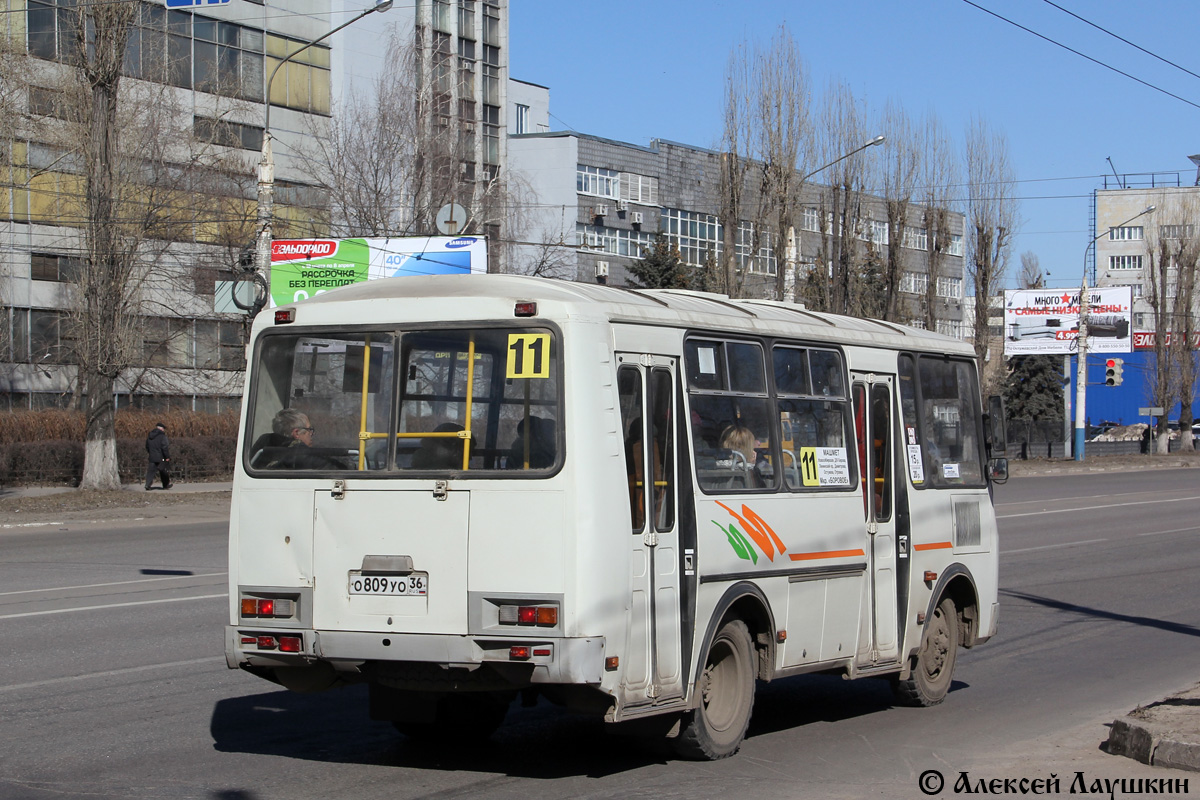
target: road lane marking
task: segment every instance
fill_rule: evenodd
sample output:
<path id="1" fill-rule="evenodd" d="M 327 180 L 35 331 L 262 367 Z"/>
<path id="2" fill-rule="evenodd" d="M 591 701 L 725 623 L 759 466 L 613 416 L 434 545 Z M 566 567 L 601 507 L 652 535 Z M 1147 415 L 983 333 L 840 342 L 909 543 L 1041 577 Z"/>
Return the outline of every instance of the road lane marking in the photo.
<path id="1" fill-rule="evenodd" d="M 1154 531 L 1137 534 L 1139 537 L 1177 533 L 1190 532 L 1200 530 L 1200 527 L 1193 526 L 1191 527 L 1159 531 Z"/>
<path id="2" fill-rule="evenodd" d="M 1032 547 L 1009 550 L 1002 549 L 1001 554 L 1003 555 L 1067 547 L 1071 546 L 1104 542 L 1109 539 L 1097 539 L 1077 541 Z"/>
<path id="3" fill-rule="evenodd" d="M 1108 504 L 1058 509 L 1045 509 L 1040 511 L 1011 514 L 997 514 L 998 519 L 1002 519 L 1061 513 L 1074 513 L 1112 508 L 1135 506 L 1148 504 L 1155 505 L 1167 503 L 1193 501 L 1200 500 L 1199 496 L 1192 496 L 1179 498 Z"/>
<path id="4" fill-rule="evenodd" d="M 0 615 L 0 620 L 86 611 L 98 610 L 185 601 L 221 598 L 228 598 L 228 594 L 224 592 L 218 594 L 149 600 L 61 609 L 57 609 L 19 613 L 6 615 Z"/>
<path id="5" fill-rule="evenodd" d="M 4 686 L 0 686 L 0 692 L 14 691 L 60 684 L 92 679 L 117 676 L 159 669 L 166 669 L 225 661 L 224 657 L 212 656 L 203 658 L 149 665 L 145 665 L 65 677 Z"/>
<path id="6" fill-rule="evenodd" d="M 169 580 L 185 580 L 191 578 L 201 578 L 223 576 L 227 576 L 228 572 L 219 572 L 190 575 L 180 575 L 93 584 L 56 587 L 5 592 L 0 592 L 0 597 L 32 593 L 51 592 L 106 587 Z"/>

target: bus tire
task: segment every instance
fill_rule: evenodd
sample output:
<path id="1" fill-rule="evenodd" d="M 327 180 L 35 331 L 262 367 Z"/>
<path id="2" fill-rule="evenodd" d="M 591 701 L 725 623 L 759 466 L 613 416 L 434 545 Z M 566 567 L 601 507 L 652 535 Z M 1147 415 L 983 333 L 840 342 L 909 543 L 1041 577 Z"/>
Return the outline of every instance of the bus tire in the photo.
<path id="1" fill-rule="evenodd" d="M 753 644 L 746 624 L 738 618 L 724 623 L 709 646 L 697 687 L 697 707 L 684 716 L 679 734 L 673 742 L 676 752 L 682 757 L 700 760 L 714 760 L 730 756 L 738 750 L 744 738 L 752 713 L 755 691 L 755 661 Z"/>
<path id="2" fill-rule="evenodd" d="M 927 620 L 911 677 L 893 682 L 893 688 L 896 698 L 901 705 L 920 707 L 936 706 L 945 699 L 951 684 L 959 641 L 959 628 L 957 611 L 953 601 L 948 597 L 943 599 L 935 609 L 931 618 Z"/>

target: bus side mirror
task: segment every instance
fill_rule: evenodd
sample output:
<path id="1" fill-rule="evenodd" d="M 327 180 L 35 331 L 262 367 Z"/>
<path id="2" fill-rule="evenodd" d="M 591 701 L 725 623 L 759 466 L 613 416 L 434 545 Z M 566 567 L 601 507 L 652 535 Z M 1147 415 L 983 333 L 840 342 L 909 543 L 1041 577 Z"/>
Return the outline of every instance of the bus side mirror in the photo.
<path id="1" fill-rule="evenodd" d="M 998 395 L 993 395 L 988 398 L 988 411 L 985 418 L 985 433 L 989 457 L 993 458 L 1005 455 L 1007 447 L 1006 424 L 1006 416 L 1003 397 Z"/>
<path id="2" fill-rule="evenodd" d="M 991 458 L 988 463 L 989 475 L 992 483 L 999 484 L 1005 483 L 1009 479 L 1008 462 L 1007 458 Z"/>

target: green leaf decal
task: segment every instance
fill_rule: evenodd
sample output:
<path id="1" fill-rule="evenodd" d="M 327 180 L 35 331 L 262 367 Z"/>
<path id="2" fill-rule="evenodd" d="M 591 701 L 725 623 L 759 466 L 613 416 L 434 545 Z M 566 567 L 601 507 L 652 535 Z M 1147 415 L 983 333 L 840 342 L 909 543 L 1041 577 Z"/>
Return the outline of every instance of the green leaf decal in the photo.
<path id="1" fill-rule="evenodd" d="M 717 526 L 726 536 L 731 546 L 740 559 L 753 561 L 751 562 L 757 565 L 757 553 L 754 548 L 740 531 L 732 524 L 729 525 L 728 529 L 713 520 L 713 524 Z"/>

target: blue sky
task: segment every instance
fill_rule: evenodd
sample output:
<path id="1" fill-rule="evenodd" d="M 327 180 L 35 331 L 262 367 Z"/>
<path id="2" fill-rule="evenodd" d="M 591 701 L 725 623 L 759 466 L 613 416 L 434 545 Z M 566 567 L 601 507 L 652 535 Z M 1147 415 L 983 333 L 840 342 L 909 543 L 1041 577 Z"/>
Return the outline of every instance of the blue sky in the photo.
<path id="1" fill-rule="evenodd" d="M 892 100 L 916 118 L 933 111 L 959 143 L 972 115 L 979 115 L 1006 135 L 1019 186 L 1021 225 L 1010 259 L 1008 286 L 1015 289 L 1020 253 L 1033 251 L 1055 287 L 1078 286 L 1082 271 L 1091 192 L 1110 172 L 1109 156 L 1120 173 L 1179 172 L 1185 186 L 1195 183 L 1196 169 L 1186 156 L 1200 152 L 1200 110 L 1043 41 L 959 0 L 792 0 L 651 0 L 586 3 L 557 0 L 510 0 L 510 76 L 550 87 L 552 126 L 643 145 L 657 137 L 711 148 L 719 143 L 724 72 L 731 49 L 743 39 L 765 42 L 785 23 L 805 56 L 812 86 L 819 92 L 832 81 L 843 81 L 877 114 Z M 1200 79 L 1161 62 L 1069 16 L 1043 0 L 973 0 L 980 5 L 1200 106 Z M 1194 0 L 1054 0 L 1060 6 L 1198 74 L 1194 45 L 1200 7 Z"/>

